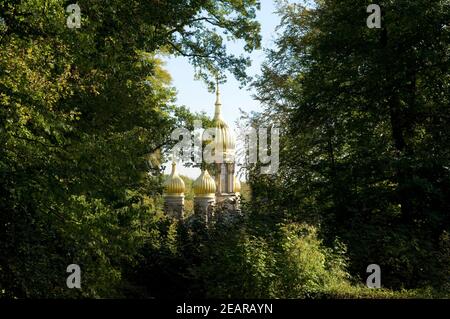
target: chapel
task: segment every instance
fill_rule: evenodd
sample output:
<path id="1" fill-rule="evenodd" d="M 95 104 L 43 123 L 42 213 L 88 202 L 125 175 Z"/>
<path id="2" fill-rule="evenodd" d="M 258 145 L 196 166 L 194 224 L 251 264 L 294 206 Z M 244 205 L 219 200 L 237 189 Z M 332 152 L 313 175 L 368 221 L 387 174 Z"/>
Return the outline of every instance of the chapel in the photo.
<path id="1" fill-rule="evenodd" d="M 217 84 L 214 118 L 213 117 L 215 135 L 211 143 L 214 143 L 214 149 L 216 153 L 214 157 L 213 173 L 212 174 L 205 168 L 202 169 L 197 179 L 193 182 L 194 196 L 194 216 L 198 217 L 205 222 L 208 223 L 221 214 L 227 213 L 240 212 L 240 199 L 241 185 L 238 179 L 235 175 L 235 152 L 236 142 L 235 137 L 230 127 L 224 120 L 222 116 L 222 106 L 219 88 Z M 175 160 L 173 161 L 171 174 L 165 183 L 164 202 L 164 211 L 168 215 L 181 220 L 184 218 L 184 200 L 185 184 L 182 178 L 178 174 Z"/>

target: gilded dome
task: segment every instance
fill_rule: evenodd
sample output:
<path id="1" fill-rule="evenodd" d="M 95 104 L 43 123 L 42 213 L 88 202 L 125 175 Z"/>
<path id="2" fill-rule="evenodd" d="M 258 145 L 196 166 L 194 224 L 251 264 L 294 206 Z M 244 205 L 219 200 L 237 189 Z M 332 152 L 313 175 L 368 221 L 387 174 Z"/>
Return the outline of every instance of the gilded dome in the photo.
<path id="1" fill-rule="evenodd" d="M 221 151 L 226 155 L 233 155 L 235 150 L 235 141 L 234 134 L 225 122 L 221 119 L 215 119 L 215 137 L 214 141 L 216 150 Z"/>
<path id="2" fill-rule="evenodd" d="M 196 196 L 214 196 L 214 195 L 216 191 L 216 185 L 214 179 L 212 178 L 207 170 L 203 170 L 199 177 L 194 181 L 193 186 L 194 192 Z"/>
<path id="3" fill-rule="evenodd" d="M 234 135 L 232 131 L 227 124 L 223 119 L 221 113 L 221 105 L 219 88 L 217 85 L 216 95 L 215 112 L 214 119 L 215 129 L 215 137 L 214 141 L 215 145 L 215 149 L 224 153 L 226 159 L 227 158 L 234 155 L 235 147 L 235 139 Z"/>
<path id="4" fill-rule="evenodd" d="M 236 177 L 234 177 L 234 192 L 236 193 L 240 193 L 241 191 L 241 184 L 238 178 Z"/>
<path id="5" fill-rule="evenodd" d="M 185 184 L 183 180 L 178 174 L 176 170 L 176 164 L 174 161 L 172 164 L 172 170 L 171 174 L 164 184 L 165 189 L 165 193 L 168 195 L 183 195 L 185 190 Z"/>

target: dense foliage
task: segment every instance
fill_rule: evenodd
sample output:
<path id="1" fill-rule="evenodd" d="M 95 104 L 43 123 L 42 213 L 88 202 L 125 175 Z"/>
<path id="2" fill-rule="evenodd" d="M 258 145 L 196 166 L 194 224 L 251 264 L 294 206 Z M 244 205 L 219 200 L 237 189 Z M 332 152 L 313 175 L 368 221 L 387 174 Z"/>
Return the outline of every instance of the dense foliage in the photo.
<path id="1" fill-rule="evenodd" d="M 368 29 L 366 24 L 368 0 L 320 0 L 312 8 L 280 2 L 279 14 L 283 17 L 279 37 L 255 86 L 266 111 L 248 118 L 253 126 L 283 123 L 279 172 L 274 175 L 258 175 L 258 167 L 249 167 L 241 215 L 223 216 L 207 227 L 192 215 L 192 181 L 185 177 L 188 218 L 183 222 L 175 221 L 162 213 L 164 151 L 171 147 L 170 134 L 178 126 L 191 127 L 196 118 L 210 125 L 204 114 L 193 114 L 185 107 L 176 105 L 176 94 L 162 61 L 164 55 L 184 56 L 196 67 L 196 76 L 210 84 L 215 75 L 222 79 L 227 70 L 243 84 L 250 82 L 245 71 L 250 62 L 247 56 L 236 56 L 227 51 L 227 40 L 239 40 L 247 54 L 260 46 L 259 25 L 254 16 L 259 6 L 258 0 L 78 0 L 81 11 L 81 28 L 67 28 L 65 8 L 73 1 L 53 0 L 0 0 L 0 298 L 169 298 L 180 297 L 237 298 L 316 298 L 449 296 L 450 254 L 449 89 L 449 1 L 382 1 L 383 29 Z M 382 286 L 393 290 L 364 288 L 367 266 L 374 262 L 382 267 Z M 67 265 L 77 263 L 82 269 L 82 289 L 67 289 Z"/>
<path id="2" fill-rule="evenodd" d="M 449 55 L 450 33 L 450 1 L 378 1 L 382 11 L 382 25 L 380 29 L 371 29 L 366 26 L 368 0 L 339 1 L 323 0 L 311 8 L 298 5 L 285 5 L 280 8 L 283 21 L 275 49 L 270 52 L 261 77 L 256 84 L 259 99 L 267 105 L 266 112 L 253 120 L 257 122 L 285 122 L 280 173 L 276 178 L 253 177 L 254 206 L 259 207 L 262 201 L 268 208 L 268 212 L 277 211 L 281 218 L 309 221 L 320 226 L 322 238 L 330 245 L 337 237 L 348 247 L 349 271 L 356 278 L 364 278 L 367 265 L 374 263 L 381 266 L 384 286 L 394 288 L 413 288 L 429 286 L 448 292 L 449 285 L 450 177 L 449 105 L 450 101 Z"/>
<path id="3" fill-rule="evenodd" d="M 21 1 L 0 1 L 1 28 L 0 36 L 0 294 L 10 297 L 113 296 L 119 283 L 124 264 L 133 262 L 136 249 L 151 236 L 150 226 L 153 216 L 160 208 L 161 180 L 161 149 L 168 145 L 171 131 L 179 125 L 190 126 L 195 117 L 185 109 L 174 106 L 174 89 L 170 87 L 170 76 L 162 69 L 158 54 L 172 53 L 188 57 L 197 68 L 200 76 L 212 71 L 230 70 L 243 82 L 248 59 L 227 54 L 224 39 L 214 29 L 221 30 L 229 37 L 244 40 L 248 52 L 259 46 L 259 25 L 253 20 L 257 1 L 78 1 L 81 11 L 81 28 L 70 29 L 66 25 L 68 1 L 25 0 Z M 78 291 L 65 288 L 66 266 L 72 263 L 78 263 L 83 269 L 84 290 Z"/>

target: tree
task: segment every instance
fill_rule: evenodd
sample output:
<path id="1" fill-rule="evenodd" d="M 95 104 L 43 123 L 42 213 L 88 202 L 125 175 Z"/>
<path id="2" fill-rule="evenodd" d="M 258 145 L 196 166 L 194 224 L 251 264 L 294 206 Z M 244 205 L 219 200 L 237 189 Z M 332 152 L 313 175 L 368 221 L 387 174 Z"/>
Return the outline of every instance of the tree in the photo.
<path id="1" fill-rule="evenodd" d="M 351 274 L 364 277 L 367 264 L 379 263 L 383 272 L 383 285 L 396 288 L 430 285 L 439 288 L 442 282 L 436 279 L 449 268 L 436 256 L 442 256 L 443 251 L 440 247 L 450 226 L 449 211 L 450 186 L 448 125 L 450 120 L 448 108 L 449 102 L 449 1 L 379 1 L 382 12 L 382 29 L 369 29 L 366 24 L 368 1 L 341 1 L 325 0 L 316 2 L 315 6 L 307 7 L 297 4 L 286 4 L 279 7 L 282 17 L 281 34 L 276 42 L 277 48 L 270 52 L 261 77 L 256 83 L 259 99 L 268 106 L 262 120 L 277 119 L 288 124 L 282 139 L 281 164 L 280 173 L 270 190 L 278 189 L 279 195 L 268 201 L 283 211 L 285 217 L 310 221 L 321 225 L 322 235 L 329 244 L 338 236 L 348 247 Z M 257 176 L 252 182 L 260 188 L 260 193 L 254 193 L 257 198 L 264 194 L 264 185 Z M 285 206 L 286 201 L 295 204 Z"/>
<path id="2" fill-rule="evenodd" d="M 134 257 L 143 241 L 151 237 L 151 227 L 158 218 L 158 203 L 161 192 L 160 150 L 169 144 L 170 133 L 177 124 L 191 121 L 196 116 L 175 105 L 175 92 L 170 86 L 170 76 L 165 72 L 158 56 L 162 54 L 177 54 L 187 56 L 203 77 L 209 72 L 223 72 L 227 69 L 244 82 L 244 70 L 249 61 L 244 57 L 236 57 L 227 53 L 223 38 L 227 35 L 234 39 L 243 39 L 249 52 L 259 46 L 259 26 L 254 20 L 257 0 L 224 1 L 78 1 L 81 11 L 81 28 L 70 29 L 66 27 L 67 14 L 65 10 L 71 1 L 24 0 L 20 1 L 0 1 L 0 12 L 3 22 L 0 31 L 0 189 L 0 294 L 10 297 L 112 296 L 119 293 L 123 265 L 134 262 Z M 81 264 L 83 290 L 68 290 L 65 286 L 66 266 L 73 263 Z"/>

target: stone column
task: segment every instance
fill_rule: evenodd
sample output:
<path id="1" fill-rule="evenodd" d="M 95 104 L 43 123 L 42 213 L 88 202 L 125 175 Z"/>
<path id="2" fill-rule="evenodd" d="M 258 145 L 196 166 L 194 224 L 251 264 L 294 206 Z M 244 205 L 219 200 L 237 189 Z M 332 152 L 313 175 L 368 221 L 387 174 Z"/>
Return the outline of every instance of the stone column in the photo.
<path id="1" fill-rule="evenodd" d="M 184 217 L 184 195 L 165 195 L 164 198 L 164 210 L 167 215 L 177 219 L 182 220 Z"/>
<path id="2" fill-rule="evenodd" d="M 195 215 L 197 216 L 203 221 L 207 224 L 209 224 L 212 220 L 214 215 L 215 201 L 215 196 L 196 196 L 194 199 L 194 207 Z"/>

